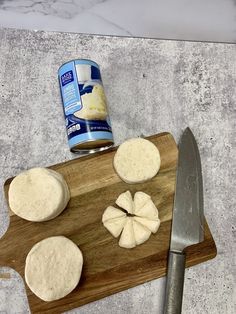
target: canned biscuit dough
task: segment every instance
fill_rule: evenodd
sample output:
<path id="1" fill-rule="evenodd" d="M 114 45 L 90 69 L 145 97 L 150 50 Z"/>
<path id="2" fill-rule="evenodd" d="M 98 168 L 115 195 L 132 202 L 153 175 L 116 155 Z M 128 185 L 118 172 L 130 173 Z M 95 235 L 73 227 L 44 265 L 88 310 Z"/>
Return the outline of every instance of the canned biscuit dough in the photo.
<path id="1" fill-rule="evenodd" d="M 91 152 L 105 149 L 113 145 L 113 137 L 107 107 L 107 103 L 101 78 L 99 66 L 91 60 L 78 59 L 69 62 L 61 66 L 59 70 L 59 80 L 65 116 L 68 139 L 70 148 L 72 152 L 78 152 L 80 151 Z"/>

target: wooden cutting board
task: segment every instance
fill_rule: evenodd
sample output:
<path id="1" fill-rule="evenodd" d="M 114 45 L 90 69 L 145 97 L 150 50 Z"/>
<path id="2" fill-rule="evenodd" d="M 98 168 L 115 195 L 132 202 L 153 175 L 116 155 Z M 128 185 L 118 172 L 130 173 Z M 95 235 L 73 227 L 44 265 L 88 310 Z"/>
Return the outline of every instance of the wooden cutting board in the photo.
<path id="1" fill-rule="evenodd" d="M 122 182 L 113 169 L 112 163 L 115 149 L 68 161 L 51 167 L 64 176 L 70 188 L 71 198 L 66 210 L 59 216 L 51 221 L 38 223 L 29 222 L 18 217 L 11 212 L 9 229 L 0 241 L 0 266 L 8 266 L 14 268 L 24 279 L 24 267 L 27 254 L 35 243 L 47 237 L 58 235 L 64 235 L 76 243 L 82 251 L 84 256 L 84 263 L 81 280 L 77 288 L 67 296 L 60 300 L 51 302 L 44 302 L 37 297 L 26 287 L 31 313 L 59 313 L 79 306 L 162 276 L 166 275 L 167 258 L 170 236 L 171 219 L 174 193 L 176 164 L 177 160 L 177 146 L 172 136 L 168 132 L 148 137 L 160 149 L 161 159 L 161 168 L 157 176 L 146 183 L 131 185 Z M 147 242 L 133 249 L 129 250 L 119 247 L 117 239 L 113 238 L 100 222 L 104 209 L 109 205 L 114 205 L 118 195 L 129 189 L 132 193 L 141 190 L 151 195 L 159 211 L 161 222 L 160 228 L 156 234 L 151 236 Z M 216 255 L 216 247 L 209 229 L 206 223 L 204 241 L 187 249 L 187 267 L 194 265 L 212 258 Z M 8 199 L 8 190 L 12 178 L 5 181 L 5 194 Z"/>

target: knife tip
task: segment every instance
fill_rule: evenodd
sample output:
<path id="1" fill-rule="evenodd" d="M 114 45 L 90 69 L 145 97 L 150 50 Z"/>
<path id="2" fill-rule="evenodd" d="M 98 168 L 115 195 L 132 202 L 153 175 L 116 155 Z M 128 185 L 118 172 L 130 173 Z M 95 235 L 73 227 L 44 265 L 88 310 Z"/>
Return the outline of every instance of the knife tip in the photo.
<path id="1" fill-rule="evenodd" d="M 182 135 L 182 138 L 192 138 L 190 139 L 194 142 L 196 142 L 195 137 L 192 131 L 189 127 L 186 127 Z"/>
<path id="2" fill-rule="evenodd" d="M 186 127 L 184 131 L 184 133 L 189 133 L 193 134 L 190 128 L 191 127 Z"/>

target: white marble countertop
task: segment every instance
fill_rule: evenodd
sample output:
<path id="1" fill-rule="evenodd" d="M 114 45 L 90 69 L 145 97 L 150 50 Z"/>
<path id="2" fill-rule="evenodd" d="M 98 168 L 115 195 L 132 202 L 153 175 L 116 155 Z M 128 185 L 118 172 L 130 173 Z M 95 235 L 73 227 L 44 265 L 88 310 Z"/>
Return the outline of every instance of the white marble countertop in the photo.
<path id="1" fill-rule="evenodd" d="M 190 126 L 198 141 L 202 162 L 204 184 L 205 214 L 217 246 L 218 254 L 216 258 L 186 270 L 183 309 L 183 314 L 235 314 L 235 268 L 236 254 L 235 239 L 236 221 L 235 217 L 236 173 L 236 134 L 235 130 L 236 112 L 236 45 L 133 38 L 112 37 L 46 32 L 0 29 L 0 126 L 0 168 L 1 172 L 0 183 L 1 188 L 0 207 L 0 237 L 6 231 L 9 220 L 3 194 L 3 184 L 5 179 L 31 167 L 52 165 L 76 157 L 69 152 L 64 124 L 64 120 L 56 71 L 63 62 L 78 57 L 93 59 L 100 65 L 109 106 L 115 142 L 117 145 L 127 138 L 142 134 L 149 135 L 165 131 L 171 131 L 177 142 L 185 126 Z M 161 314 L 163 301 L 165 278 L 161 278 L 86 305 L 69 313 L 92 314 Z M 11 272 L 11 279 L 0 279 L 0 314 L 24 314 L 29 312 L 22 279 L 12 270 L 0 269 L 0 273 Z"/>
<path id="2" fill-rule="evenodd" d="M 227 42 L 236 42 L 236 5 L 235 0 L 152 0 L 145 1 L 139 0 L 43 0 L 19 0 L 15 1 L 11 0 L 0 0 L 0 26 L 5 27 L 9 27 L 42 30 L 84 33 L 125 36 L 132 36 L 149 37 L 167 39 L 176 39 L 206 41 Z"/>

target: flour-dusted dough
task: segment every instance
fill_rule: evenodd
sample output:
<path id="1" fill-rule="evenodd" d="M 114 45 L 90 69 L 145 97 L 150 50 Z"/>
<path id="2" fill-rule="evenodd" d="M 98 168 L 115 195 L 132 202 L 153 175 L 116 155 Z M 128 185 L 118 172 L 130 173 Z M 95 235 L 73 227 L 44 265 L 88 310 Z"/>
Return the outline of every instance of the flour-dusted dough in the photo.
<path id="1" fill-rule="evenodd" d="M 126 141 L 120 145 L 114 157 L 114 167 L 121 179 L 127 183 L 137 183 L 144 182 L 152 178 L 156 175 L 159 170 L 161 161 L 159 151 L 155 145 L 151 142 L 145 139 L 141 138 L 133 138 Z"/>
<path id="2" fill-rule="evenodd" d="M 103 224 L 104 226 L 115 238 L 119 236 L 124 227 L 126 223 L 126 221 L 128 217 L 125 214 L 125 217 L 121 217 L 108 220 L 106 220 Z"/>
<path id="3" fill-rule="evenodd" d="M 108 206 L 106 210 L 104 212 L 102 217 L 102 221 L 103 223 L 111 219 L 123 217 L 126 217 L 126 214 L 120 210 L 112 206 Z"/>
<path id="4" fill-rule="evenodd" d="M 155 205 L 151 199 L 149 199 L 142 207 L 136 210 L 136 208 L 135 207 L 134 213 L 137 217 L 138 216 L 146 218 L 153 220 L 155 220 L 159 219 L 158 216 L 158 211 Z"/>
<path id="5" fill-rule="evenodd" d="M 127 217 L 125 225 L 120 238 L 119 242 L 119 246 L 125 248 L 134 248 L 136 245 L 136 243 L 134 235 L 133 225 L 133 221 L 132 217 Z"/>
<path id="6" fill-rule="evenodd" d="M 133 219 L 133 228 L 135 241 L 136 245 L 139 245 L 143 243 L 148 240 L 151 234 L 151 231 L 144 226 L 142 225 L 138 222 Z"/>
<path id="7" fill-rule="evenodd" d="M 137 211 L 143 207 L 151 198 L 149 195 L 141 191 L 139 191 L 135 193 L 134 198 L 134 205 L 135 211 Z"/>
<path id="8" fill-rule="evenodd" d="M 120 194 L 116 201 L 116 204 L 127 211 L 127 215 L 121 210 L 112 206 L 110 206 L 104 211 L 102 219 L 103 224 L 111 234 L 115 237 L 117 237 L 121 234 L 119 242 L 119 246 L 126 248 L 132 248 L 143 243 L 149 239 L 151 233 L 156 233 L 159 228 L 160 224 L 160 220 L 158 216 L 158 211 L 150 196 L 147 194 L 141 191 L 136 192 L 134 196 L 134 202 L 130 191 L 127 191 L 121 194 Z"/>
<path id="9" fill-rule="evenodd" d="M 9 204 L 12 211 L 17 215 L 27 220 L 37 222 L 49 220 L 54 218 L 64 210 L 70 198 L 69 190 L 65 180 L 60 174 L 52 170 L 41 168 L 33 168 L 23 172 L 14 178 L 10 185 L 9 192 Z"/>
<path id="10" fill-rule="evenodd" d="M 158 219 L 155 220 L 151 220 L 147 218 L 135 216 L 134 219 L 134 220 L 138 222 L 147 228 L 153 233 L 156 233 L 159 228 L 160 224 L 160 220 Z"/>
<path id="11" fill-rule="evenodd" d="M 129 214 L 133 214 L 133 201 L 132 196 L 130 192 L 131 191 L 127 191 L 123 193 L 119 195 L 119 196 L 116 201 L 116 204 L 120 207 L 126 210 Z"/>
<path id="12" fill-rule="evenodd" d="M 57 179 L 60 181 L 63 187 L 64 191 L 64 203 L 62 204 L 63 210 L 64 210 L 68 203 L 70 199 L 70 192 L 66 181 L 63 176 L 59 173 L 51 169 L 43 168 L 47 171 Z"/>
<path id="13" fill-rule="evenodd" d="M 79 282 L 81 274 L 83 262 L 83 257 L 79 248 L 69 239 L 63 236 L 56 236 L 54 237 L 50 237 L 43 240 L 34 245 L 28 254 L 26 259 L 25 270 L 25 279 L 27 284 L 33 293 L 43 300 L 46 301 L 51 301 L 61 299 L 68 294 L 76 287 Z"/>

